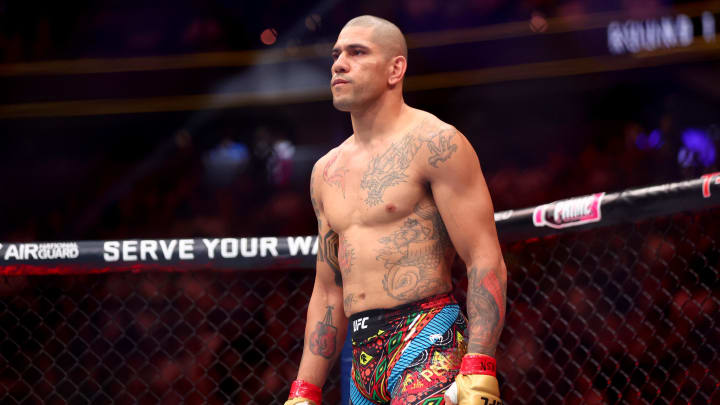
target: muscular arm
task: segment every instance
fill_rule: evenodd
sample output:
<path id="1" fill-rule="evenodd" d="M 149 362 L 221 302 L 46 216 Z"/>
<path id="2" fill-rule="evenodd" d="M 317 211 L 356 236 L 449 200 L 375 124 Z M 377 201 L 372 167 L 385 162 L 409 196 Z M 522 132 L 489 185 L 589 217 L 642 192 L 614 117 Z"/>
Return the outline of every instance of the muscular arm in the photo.
<path id="1" fill-rule="evenodd" d="M 468 352 L 494 355 L 504 323 L 506 294 L 506 269 L 498 241 L 494 220 L 492 202 L 475 151 L 465 137 L 451 126 L 431 134 L 426 141 L 429 151 L 426 170 L 436 204 L 456 250 L 467 266 L 468 279 L 467 303 L 469 322 L 469 333 Z"/>
<path id="2" fill-rule="evenodd" d="M 322 387 L 326 379 L 330 369 L 337 359 L 344 343 L 348 319 L 344 316 L 342 282 L 338 261 L 338 235 L 328 225 L 324 217 L 321 198 L 317 192 L 319 185 L 316 170 L 313 169 L 310 192 L 313 205 L 318 221 L 318 248 L 315 283 L 308 307 L 303 354 L 298 374 L 298 378 Z"/>

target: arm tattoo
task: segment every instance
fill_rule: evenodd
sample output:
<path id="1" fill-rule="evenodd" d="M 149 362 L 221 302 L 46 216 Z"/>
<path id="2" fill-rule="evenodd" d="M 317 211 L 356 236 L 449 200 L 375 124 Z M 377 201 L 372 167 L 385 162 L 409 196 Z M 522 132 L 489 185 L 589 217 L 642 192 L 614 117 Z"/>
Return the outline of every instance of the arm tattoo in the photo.
<path id="1" fill-rule="evenodd" d="M 326 313 L 323 321 L 318 322 L 316 328 L 310 335 L 309 348 L 312 353 L 325 358 L 328 359 L 332 358 L 336 351 L 336 344 L 337 328 L 333 325 L 332 314 L 333 306 L 326 306 Z"/>
<path id="2" fill-rule="evenodd" d="M 339 243 L 338 254 L 338 259 L 339 267 L 343 274 L 347 275 L 350 273 L 354 259 L 355 259 L 355 250 L 344 235 L 340 237 Z"/>
<path id="3" fill-rule="evenodd" d="M 343 166 L 341 167 L 336 167 L 334 171 L 330 174 L 330 169 L 335 163 L 340 153 L 338 150 L 330 159 L 326 165 L 323 171 L 323 177 L 324 181 L 331 185 L 339 186 L 342 191 L 343 198 L 345 198 L 345 175 L 349 170 Z"/>
<path id="4" fill-rule="evenodd" d="M 435 133 L 431 133 L 423 138 L 431 154 L 428 159 L 428 163 L 432 166 L 436 168 L 438 167 L 438 163 L 447 161 L 457 150 L 458 146 L 451 141 L 455 135 L 451 133 L 444 136 L 444 133 L 449 131 L 440 131 Z"/>
<path id="5" fill-rule="evenodd" d="M 384 245 L 375 259 L 381 262 L 387 270 L 383 280 L 383 288 L 389 296 L 401 301 L 411 301 L 426 297 L 431 294 L 449 290 L 450 286 L 440 273 L 439 268 L 450 260 L 453 253 L 448 235 L 437 208 L 430 202 L 416 204 L 414 212 L 416 216 L 407 218 L 400 228 L 388 236 L 382 238 L 378 241 Z"/>
<path id="6" fill-rule="evenodd" d="M 334 271 L 335 283 L 338 287 L 342 287 L 342 277 L 338 260 L 338 245 L 339 241 L 338 234 L 331 229 L 324 235 L 319 235 L 319 246 L 317 258 L 318 261 L 326 263 Z"/>
<path id="7" fill-rule="evenodd" d="M 469 338 L 468 351 L 478 353 L 494 355 L 500 336 L 504 322 L 505 310 L 505 282 L 498 269 L 484 269 L 478 270 L 475 266 L 469 270 L 468 279 L 467 307 L 469 318 Z"/>

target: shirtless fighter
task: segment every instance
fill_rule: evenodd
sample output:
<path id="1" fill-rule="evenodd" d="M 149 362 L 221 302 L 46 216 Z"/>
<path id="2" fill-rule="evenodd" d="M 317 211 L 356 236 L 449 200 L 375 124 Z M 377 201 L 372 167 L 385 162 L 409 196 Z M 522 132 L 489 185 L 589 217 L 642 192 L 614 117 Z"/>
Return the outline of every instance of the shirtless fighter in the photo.
<path id="1" fill-rule="evenodd" d="M 497 238 L 491 201 L 474 148 L 460 132 L 429 113 L 409 107 L 403 101 L 402 84 L 407 65 L 407 49 L 403 35 L 394 24 L 374 16 L 362 16 L 349 21 L 341 31 L 332 51 L 331 86 L 335 108 L 350 112 L 354 134 L 314 164 L 310 191 L 319 229 L 316 278 L 308 309 L 304 350 L 298 375 L 286 404 L 321 404 L 321 388 L 343 344 L 348 321 L 352 324 L 353 353 L 351 395 L 352 405 L 381 404 L 501 404 L 494 355 L 504 322 L 505 310 L 506 270 Z M 452 295 L 450 270 L 456 251 L 467 265 L 469 282 L 467 296 L 468 322 Z"/>

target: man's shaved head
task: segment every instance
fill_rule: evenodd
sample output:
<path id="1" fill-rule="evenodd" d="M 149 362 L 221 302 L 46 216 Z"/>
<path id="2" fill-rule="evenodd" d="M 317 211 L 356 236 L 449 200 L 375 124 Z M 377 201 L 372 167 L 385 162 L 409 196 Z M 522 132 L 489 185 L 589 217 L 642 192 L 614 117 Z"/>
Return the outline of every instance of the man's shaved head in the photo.
<path id="1" fill-rule="evenodd" d="M 334 106 L 341 111 L 360 111 L 376 103 L 383 103 L 391 99 L 402 104 L 402 86 L 407 64 L 407 48 L 404 36 L 397 26 L 384 19 L 368 15 L 364 15 L 350 20 L 342 29 L 332 50 L 333 64 L 331 68 L 331 88 Z"/>
<path id="2" fill-rule="evenodd" d="M 347 22 L 343 29 L 347 27 L 363 27 L 372 28 L 372 41 L 378 45 L 389 58 L 397 56 L 404 56 L 407 60 L 407 47 L 404 35 L 396 25 L 385 19 L 369 15 L 364 15 L 354 18 Z"/>

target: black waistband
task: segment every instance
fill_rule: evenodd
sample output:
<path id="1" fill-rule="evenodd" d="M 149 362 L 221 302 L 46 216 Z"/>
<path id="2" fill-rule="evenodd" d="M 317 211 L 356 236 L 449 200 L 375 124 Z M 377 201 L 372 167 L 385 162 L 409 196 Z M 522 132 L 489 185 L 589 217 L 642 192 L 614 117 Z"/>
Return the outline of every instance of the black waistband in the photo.
<path id="1" fill-rule="evenodd" d="M 382 308 L 363 311 L 350 315 L 349 322 L 368 317 L 371 320 L 387 321 L 397 317 L 405 315 L 409 312 L 439 307 L 449 304 L 457 303 L 452 293 L 443 293 L 412 302 L 389 308 Z"/>

